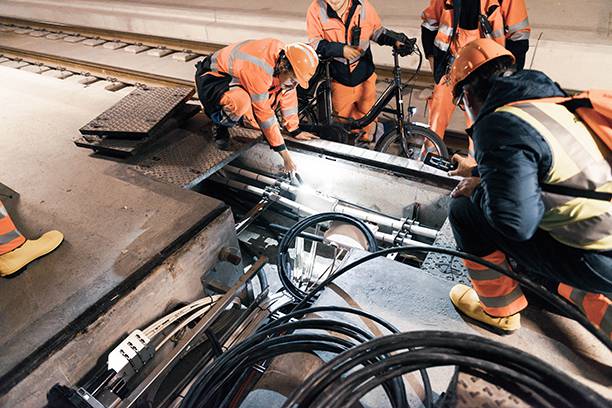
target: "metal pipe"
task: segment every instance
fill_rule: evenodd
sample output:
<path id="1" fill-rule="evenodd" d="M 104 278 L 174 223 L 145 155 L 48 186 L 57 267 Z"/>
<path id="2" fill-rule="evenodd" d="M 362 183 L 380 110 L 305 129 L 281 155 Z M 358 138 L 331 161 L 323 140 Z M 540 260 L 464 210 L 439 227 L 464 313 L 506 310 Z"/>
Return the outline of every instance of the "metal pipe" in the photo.
<path id="1" fill-rule="evenodd" d="M 385 224 L 384 222 L 389 220 L 389 217 L 385 217 L 375 214 L 370 214 L 364 211 L 344 206 L 340 206 L 342 211 L 338 211 L 336 206 L 334 210 L 360 218 L 367 222 L 388 226 L 398 230 L 402 229 L 403 223 L 396 222 L 392 224 Z M 246 191 L 263 196 L 267 193 L 265 190 L 236 180 L 224 179 L 216 175 L 212 177 L 213 181 L 232 187 L 236 189 Z M 269 195 L 270 201 L 276 202 L 297 211 L 305 214 L 308 216 L 317 214 L 317 211 L 277 194 Z M 378 240 L 384 242 L 391 244 L 398 242 L 405 245 L 422 245 L 424 243 L 407 238 L 396 240 L 394 235 L 390 234 L 386 234 L 377 230 L 370 228 Z M 431 238 L 436 238 L 437 231 L 432 229 L 412 224 L 409 229 L 413 233 Z"/>
<path id="2" fill-rule="evenodd" d="M 279 186 L 283 190 L 296 194 L 298 192 L 298 188 L 286 182 L 281 181 L 274 178 L 263 175 L 244 169 L 240 168 L 230 165 L 226 165 L 223 169 L 235 174 L 240 175 L 253 180 L 261 182 L 268 185 L 275 186 Z"/>
<path id="3" fill-rule="evenodd" d="M 433 239 L 437 237 L 438 232 L 437 230 L 421 226 L 414 221 L 403 219 L 398 219 L 355 208 L 342 204 L 337 200 L 322 194 L 313 190 L 304 190 L 316 196 L 327 200 L 333 203 L 332 210 L 341 213 L 354 216 L 368 222 L 370 222 L 397 230 L 401 230 L 408 220 L 408 228 L 411 233 Z M 296 194 L 300 189 L 285 182 L 282 182 L 271 177 L 266 176 L 250 171 L 229 165 L 225 167 L 229 172 L 240 175 L 253 180 L 259 181 L 268 185 L 276 185 L 286 191 Z"/>
<path id="4" fill-rule="evenodd" d="M 271 202 L 267 197 L 263 197 L 252 209 L 248 211 L 244 218 L 236 224 L 235 229 L 237 236 L 243 231 L 249 226 L 270 206 Z"/>
<path id="5" fill-rule="evenodd" d="M 388 217 L 375 214 L 362 210 L 354 208 L 338 203 L 333 209 L 334 211 L 345 214 L 354 216 L 367 222 L 371 222 L 380 225 L 386 226 L 396 230 L 401 230 L 404 226 L 406 219 L 399 220 Z M 433 239 L 436 238 L 438 232 L 437 230 L 417 225 L 416 222 L 408 220 L 408 228 L 411 233 Z"/>

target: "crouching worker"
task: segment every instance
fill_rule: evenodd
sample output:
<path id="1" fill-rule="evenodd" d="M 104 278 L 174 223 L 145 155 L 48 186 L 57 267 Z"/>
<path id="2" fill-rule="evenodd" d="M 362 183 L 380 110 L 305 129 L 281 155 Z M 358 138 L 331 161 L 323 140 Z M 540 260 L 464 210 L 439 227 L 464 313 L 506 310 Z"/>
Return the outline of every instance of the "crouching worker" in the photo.
<path id="1" fill-rule="evenodd" d="M 514 56 L 501 45 L 490 39 L 478 39 L 463 47 L 452 67 L 451 76 L 454 97 L 475 124 L 468 130 L 475 144 L 475 160 L 456 156 L 452 158 L 460 164 L 454 174 L 465 177 L 452 193 L 449 217 L 459 249 L 507 269 L 509 257 L 519 265 L 518 271 L 529 273 L 580 309 L 588 319 L 608 336 L 612 334 L 612 204 L 612 174 L 606 136 L 590 123 L 583 110 L 568 104 L 561 89 L 542 72 L 527 70 L 517 72 L 513 71 Z M 514 330 L 520 328 L 520 312 L 527 307 L 527 301 L 518 283 L 511 278 L 473 262 L 465 261 L 473 288 L 458 284 L 450 292 L 451 301 L 459 310 L 472 318 L 503 330 Z M 593 103 L 589 113 L 599 115 Z"/>
<path id="2" fill-rule="evenodd" d="M 293 137 L 299 134 L 298 106 L 296 86 L 308 87 L 308 82 L 315 72 L 318 65 L 318 58 L 316 53 L 308 44 L 296 43 L 286 45 L 275 39 L 249 40 L 228 46 L 207 57 L 196 65 L 197 70 L 195 79 L 199 98 L 207 114 L 213 122 L 213 135 L 218 148 L 227 149 L 230 143 L 228 128 L 240 123 L 246 126 L 261 129 L 270 147 L 282 156 L 285 171 L 292 172 L 296 170 L 295 165 L 285 145 L 275 111 L 279 107 L 283 120 L 283 126 Z M 308 134 L 301 137 L 308 140 Z"/>
<path id="3" fill-rule="evenodd" d="M 30 263 L 35 260 L 53 251 L 60 245 L 64 238 L 62 233 L 58 231 L 49 231 L 36 240 L 27 240 L 16 227 L 1 201 L 0 203 L 0 277 L 7 277 L 20 271 Z"/>

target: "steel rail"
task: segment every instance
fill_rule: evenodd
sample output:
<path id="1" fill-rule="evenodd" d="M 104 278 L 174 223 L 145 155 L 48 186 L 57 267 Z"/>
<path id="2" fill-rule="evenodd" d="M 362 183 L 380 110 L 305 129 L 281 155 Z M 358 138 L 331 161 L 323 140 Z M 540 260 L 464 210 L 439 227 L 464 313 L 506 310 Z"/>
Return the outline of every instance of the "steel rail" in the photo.
<path id="1" fill-rule="evenodd" d="M 159 48 L 160 47 L 178 51 L 191 52 L 197 54 L 206 55 L 224 47 L 226 45 L 150 35 L 140 34 L 75 25 L 71 25 L 33 20 L 20 19 L 8 17 L 0 16 L 0 23 L 19 27 L 46 30 L 51 32 L 60 33 L 79 34 L 83 36 L 102 39 L 110 41 L 119 41 L 134 44 L 141 44 L 147 46 Z M 413 79 L 412 86 L 416 89 L 432 88 L 433 84 L 433 77 L 431 73 L 422 71 Z M 393 66 L 376 66 L 376 74 L 382 79 L 392 78 L 393 74 Z M 405 81 L 415 75 L 415 69 L 403 68 L 402 76 Z"/>
<path id="2" fill-rule="evenodd" d="M 123 68 L 66 57 L 60 57 L 55 55 L 33 51 L 19 49 L 0 45 L 0 54 L 8 58 L 28 62 L 32 64 L 40 64 L 57 69 L 64 69 L 71 72 L 80 73 L 87 73 L 93 76 L 103 78 L 112 78 L 125 83 L 134 85 L 138 83 L 145 83 L 149 85 L 172 87 L 183 87 L 194 88 L 193 81 L 125 68 Z"/>

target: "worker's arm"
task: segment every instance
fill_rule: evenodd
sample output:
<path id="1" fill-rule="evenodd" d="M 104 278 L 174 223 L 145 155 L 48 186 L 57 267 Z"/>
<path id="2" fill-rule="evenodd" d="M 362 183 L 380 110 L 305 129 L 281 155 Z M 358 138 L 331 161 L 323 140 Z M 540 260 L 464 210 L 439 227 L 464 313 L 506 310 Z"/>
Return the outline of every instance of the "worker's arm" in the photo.
<path id="1" fill-rule="evenodd" d="M 251 101 L 254 116 L 268 143 L 272 149 L 278 152 L 282 151 L 286 149 L 285 143 L 280 131 L 280 126 L 270 102 L 268 90 L 272 82 L 272 76 L 267 73 L 260 67 L 254 66 L 252 68 L 240 70 L 237 74 L 241 84 L 249 94 Z"/>
<path id="2" fill-rule="evenodd" d="M 344 57 L 344 43 L 330 41 L 326 39 L 319 15 L 320 11 L 317 4 L 313 3 L 309 8 L 307 13 L 306 22 L 307 32 L 309 44 L 314 48 L 321 57 L 325 58 Z"/>
<path id="3" fill-rule="evenodd" d="M 529 46 L 529 40 L 531 29 L 528 18 L 526 6 L 524 0 L 506 0 L 501 5 L 501 10 L 504 21 L 506 41 L 506 48 L 516 57 L 516 65 L 519 70 L 524 68 L 526 56 Z"/>
<path id="4" fill-rule="evenodd" d="M 433 58 L 434 50 L 434 44 L 435 38 L 438 32 L 440 20 L 444 5 L 444 0 L 430 0 L 430 4 L 421 14 L 422 21 L 421 28 L 421 36 L 424 53 L 426 58 L 429 59 Z"/>
<path id="5" fill-rule="evenodd" d="M 541 153 L 536 144 L 524 142 L 523 137 L 533 135 L 533 131 L 525 124 L 516 120 L 509 120 L 506 113 L 493 113 L 482 119 L 475 130 L 474 139 L 476 143 L 476 157 L 481 180 L 480 185 L 473 193 L 472 199 L 483 211 L 489 223 L 506 238 L 517 241 L 524 241 L 530 239 L 538 228 L 544 212 L 544 205 L 540 194 L 538 164 L 541 160 Z"/>

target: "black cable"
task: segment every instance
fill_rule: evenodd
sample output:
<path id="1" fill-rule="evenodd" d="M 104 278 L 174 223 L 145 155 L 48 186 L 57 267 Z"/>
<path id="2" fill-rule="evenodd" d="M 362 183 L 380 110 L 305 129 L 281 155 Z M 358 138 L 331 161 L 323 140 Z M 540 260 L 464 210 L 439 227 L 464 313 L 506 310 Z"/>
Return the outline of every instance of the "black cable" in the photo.
<path id="1" fill-rule="evenodd" d="M 303 309 L 302 309 L 286 314 L 278 319 L 274 320 L 260 328 L 261 331 L 275 327 L 293 319 L 300 318 L 307 314 L 310 314 L 320 312 L 339 312 L 352 314 L 364 317 L 377 323 L 392 333 L 400 333 L 399 329 L 398 329 L 390 323 L 383 319 L 375 315 L 369 313 L 363 310 L 349 307 L 337 306 L 317 306 Z M 423 383 L 425 397 L 424 404 L 426 408 L 433 407 L 433 392 L 428 374 L 426 370 L 419 370 Z"/>
<path id="2" fill-rule="evenodd" d="M 287 343 L 288 336 L 274 338 L 261 341 L 270 335 L 278 335 L 294 330 L 311 329 L 333 331 L 355 339 L 358 343 L 374 337 L 372 335 L 355 326 L 345 322 L 326 319 L 307 319 L 282 324 L 262 331 L 250 337 L 242 343 L 226 352 L 195 382 L 188 394 L 190 400 L 201 400 L 197 395 L 221 394 L 226 395 L 223 391 L 225 383 L 231 384 L 236 375 L 253 356 L 266 360 L 272 357 L 257 355 L 257 349 L 270 350 L 273 345 Z M 394 380 L 389 384 L 384 385 L 387 394 L 394 399 L 393 406 L 404 406 L 405 400 L 405 390 L 402 382 Z M 346 347 L 356 345 L 353 343 L 342 343 Z M 329 340 L 329 335 L 322 338 Z M 184 406 L 191 406 L 186 401 Z M 333 342 L 335 337 L 331 336 Z"/>
<path id="3" fill-rule="evenodd" d="M 491 383 L 516 392 L 516 387 L 508 386 L 519 384 L 523 389 L 520 394 L 527 395 L 528 391 L 534 392 L 553 406 L 574 406 L 609 407 L 608 400 L 555 368 L 525 352 L 476 335 L 441 331 L 418 331 L 379 337 L 350 349 L 338 355 L 310 376 L 300 389 L 295 390 L 282 407 L 349 406 L 383 381 L 387 381 L 412 371 L 437 366 L 457 365 L 474 375 L 478 376 L 478 370 L 485 373 L 484 377 Z M 373 364 L 364 365 L 364 361 L 372 361 L 376 356 L 393 354 L 391 358 L 379 359 Z M 326 394 L 322 383 L 333 384 L 333 395 Z M 500 377 L 502 381 L 493 381 Z M 362 369 L 355 369 L 362 364 Z M 321 405 L 314 405 L 317 400 Z"/>
<path id="4" fill-rule="evenodd" d="M 285 289 L 298 300 L 302 299 L 306 296 L 306 292 L 294 285 L 291 279 L 292 270 L 290 257 L 288 252 L 291 244 L 298 234 L 313 226 L 323 222 L 332 221 L 338 221 L 352 225 L 358 228 L 364 235 L 368 242 L 368 251 L 375 252 L 378 248 L 376 240 L 372 232 L 363 221 L 355 217 L 343 214 L 330 212 L 318 214 L 308 217 L 297 223 L 285 234 L 278 247 L 277 265 L 279 277 Z"/>
<path id="5" fill-rule="evenodd" d="M 605 345 L 608 349 L 612 350 L 612 341 L 600 330 L 596 327 L 577 309 L 563 300 L 558 296 L 549 292 L 544 286 L 535 282 L 526 276 L 518 274 L 512 270 L 507 270 L 497 265 L 476 256 L 463 252 L 445 248 L 426 246 L 416 246 L 405 246 L 386 249 L 369 254 L 347 265 L 340 269 L 333 275 L 329 277 L 306 294 L 293 310 L 297 310 L 306 306 L 313 298 L 316 294 L 340 276 L 352 269 L 372 259 L 394 253 L 409 253 L 432 252 L 455 256 L 464 259 L 472 261 L 505 275 L 517 281 L 522 285 L 526 287 L 545 301 L 550 303 L 579 323 L 590 332 Z"/>

